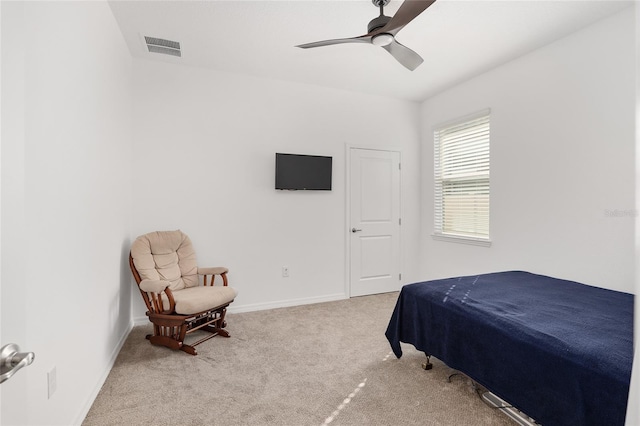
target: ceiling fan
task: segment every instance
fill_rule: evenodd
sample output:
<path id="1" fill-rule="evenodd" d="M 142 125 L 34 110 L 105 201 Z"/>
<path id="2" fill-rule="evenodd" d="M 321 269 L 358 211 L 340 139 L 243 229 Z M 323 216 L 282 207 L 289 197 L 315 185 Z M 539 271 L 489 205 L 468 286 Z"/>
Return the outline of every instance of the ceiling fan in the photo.
<path id="1" fill-rule="evenodd" d="M 412 71 L 424 61 L 417 53 L 396 41 L 395 36 L 405 26 L 437 0 L 405 0 L 393 17 L 385 16 L 383 8 L 388 4 L 390 0 L 372 0 L 373 4 L 380 9 L 380 15 L 369 22 L 368 27 L 368 33 L 357 37 L 327 40 L 299 45 L 297 47 L 306 49 L 337 44 L 350 43 L 369 43 L 381 47 L 386 50 L 405 67 Z"/>

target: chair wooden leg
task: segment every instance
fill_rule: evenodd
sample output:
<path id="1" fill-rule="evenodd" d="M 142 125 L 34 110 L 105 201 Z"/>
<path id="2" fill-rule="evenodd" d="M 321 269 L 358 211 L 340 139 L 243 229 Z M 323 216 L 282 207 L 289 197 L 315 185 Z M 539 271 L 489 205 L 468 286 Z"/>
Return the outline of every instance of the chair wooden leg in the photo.
<path id="1" fill-rule="evenodd" d="M 227 331 L 222 328 L 211 325 L 210 325 L 203 327 L 202 330 L 209 332 L 213 334 L 218 335 L 224 337 L 230 337 L 230 335 Z"/>
<path id="2" fill-rule="evenodd" d="M 219 321 L 216 323 L 218 324 L 220 328 L 225 328 L 227 325 L 225 318 L 227 310 L 224 308 L 221 313 L 220 316 Z"/>
<path id="3" fill-rule="evenodd" d="M 197 351 L 195 347 L 190 345 L 187 345 L 183 344 L 179 349 L 191 355 L 197 355 Z"/>
<path id="4" fill-rule="evenodd" d="M 149 337 L 150 343 L 155 345 L 164 346 L 174 350 L 179 349 L 183 346 L 183 343 L 172 338 L 165 336 L 161 336 L 153 335 Z"/>
<path id="5" fill-rule="evenodd" d="M 154 333 L 146 336 L 152 345 L 164 346 L 174 350 L 180 349 L 182 348 L 187 329 L 187 327 L 184 321 L 172 319 L 169 320 L 165 319 L 150 318 L 154 323 Z"/>

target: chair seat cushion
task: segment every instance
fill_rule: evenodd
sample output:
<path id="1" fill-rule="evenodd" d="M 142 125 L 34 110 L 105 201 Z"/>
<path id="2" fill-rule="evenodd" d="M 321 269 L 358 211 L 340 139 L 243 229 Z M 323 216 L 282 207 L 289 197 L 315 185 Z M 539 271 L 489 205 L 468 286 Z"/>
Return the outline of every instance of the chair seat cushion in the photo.
<path id="1" fill-rule="evenodd" d="M 183 315 L 191 315 L 224 305 L 228 304 L 234 300 L 237 295 L 237 291 L 234 288 L 226 286 L 200 286 L 187 288 L 172 292 L 176 303 L 175 308 L 176 313 Z M 167 297 L 163 293 L 163 298 Z"/>

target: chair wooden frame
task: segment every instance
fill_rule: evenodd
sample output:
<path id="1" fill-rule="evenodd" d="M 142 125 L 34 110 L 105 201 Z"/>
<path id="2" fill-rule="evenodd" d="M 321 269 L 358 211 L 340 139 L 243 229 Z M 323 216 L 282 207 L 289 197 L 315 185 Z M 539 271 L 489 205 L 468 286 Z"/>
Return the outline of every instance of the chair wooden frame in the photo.
<path id="1" fill-rule="evenodd" d="M 224 329 L 226 325 L 225 318 L 228 303 L 200 312 L 189 315 L 182 315 L 175 312 L 175 300 L 172 292 L 167 286 L 161 293 L 143 291 L 139 286 L 142 280 L 130 253 L 129 262 L 131 270 L 147 308 L 146 314 L 153 325 L 154 333 L 146 336 L 150 343 L 184 351 L 192 355 L 198 355 L 195 346 L 216 336 L 230 337 L 229 333 Z M 220 275 L 222 279 L 222 286 L 228 286 L 226 271 L 219 274 L 198 274 L 203 276 L 203 286 L 214 285 L 216 275 Z M 198 330 L 202 330 L 211 333 L 192 344 L 184 344 L 185 337 L 189 334 Z M 165 309 L 162 295 L 163 291 L 170 305 Z M 208 275 L 212 276 L 209 284 Z"/>

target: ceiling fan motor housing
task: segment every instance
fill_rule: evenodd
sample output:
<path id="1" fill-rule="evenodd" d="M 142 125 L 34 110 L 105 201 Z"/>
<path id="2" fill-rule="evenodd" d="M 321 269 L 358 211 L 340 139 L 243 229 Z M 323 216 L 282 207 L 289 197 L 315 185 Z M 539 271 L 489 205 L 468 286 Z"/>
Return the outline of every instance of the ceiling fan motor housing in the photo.
<path id="1" fill-rule="evenodd" d="M 375 30 L 379 28 L 384 27 L 391 19 L 391 17 L 384 15 L 380 15 L 369 22 L 368 27 L 368 33 L 370 33 Z"/>

